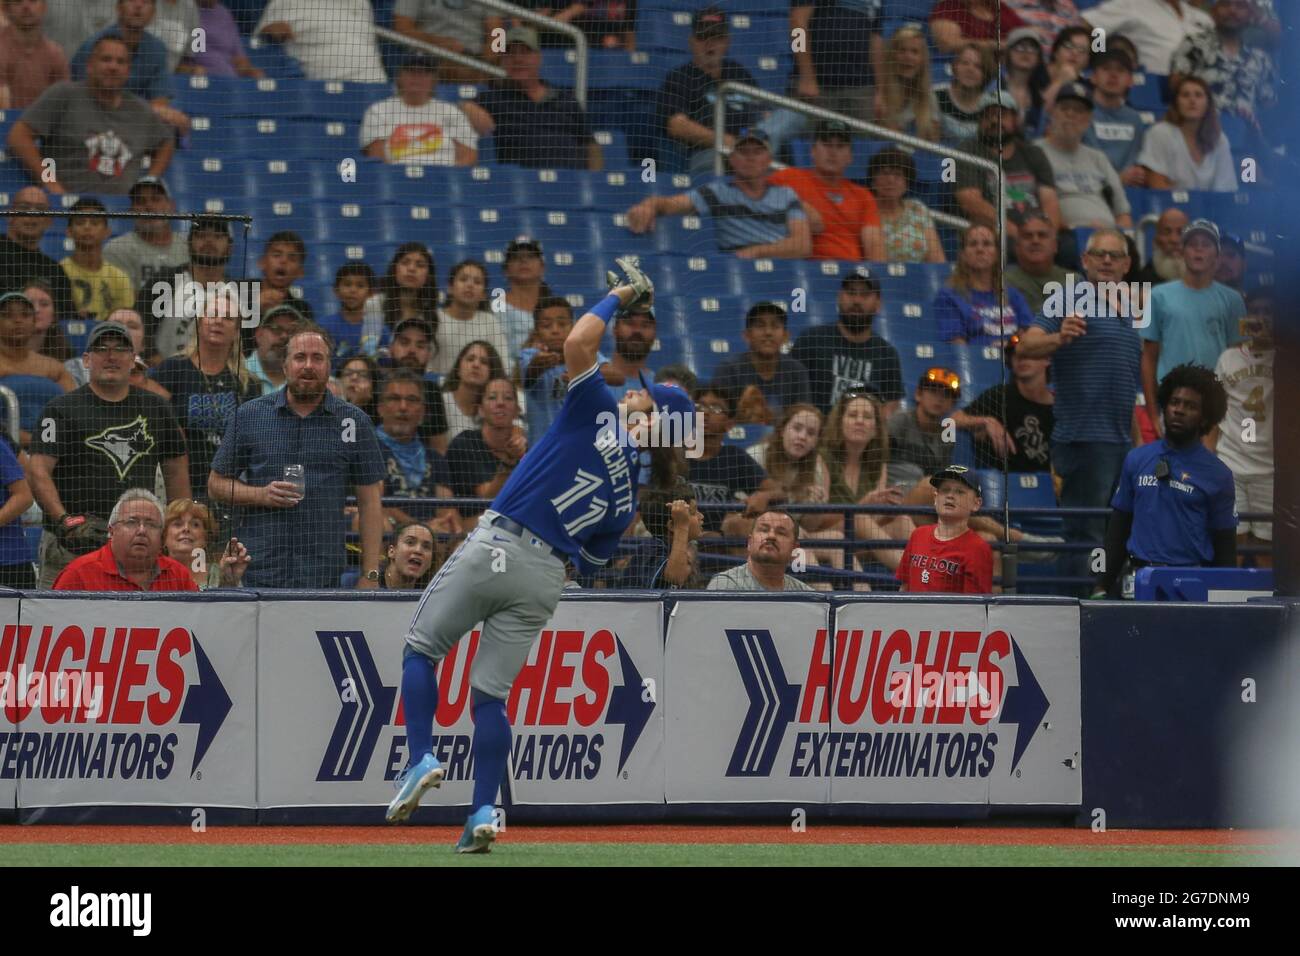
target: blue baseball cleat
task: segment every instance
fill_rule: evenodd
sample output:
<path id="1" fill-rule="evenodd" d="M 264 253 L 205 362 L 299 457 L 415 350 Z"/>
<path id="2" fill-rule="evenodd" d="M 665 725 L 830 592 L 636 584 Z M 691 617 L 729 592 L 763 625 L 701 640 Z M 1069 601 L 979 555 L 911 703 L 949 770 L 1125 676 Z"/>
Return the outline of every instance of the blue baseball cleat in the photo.
<path id="1" fill-rule="evenodd" d="M 489 853 L 498 832 L 493 819 L 495 810 L 494 806 L 490 804 L 479 808 L 469 816 L 462 835 L 455 848 L 456 853 Z"/>
<path id="2" fill-rule="evenodd" d="M 444 769 L 432 753 L 428 753 L 413 765 L 408 766 L 398 778 L 398 792 L 386 811 L 386 821 L 390 823 L 398 823 L 406 821 L 418 806 L 421 798 L 427 790 L 439 787 L 445 775 Z"/>

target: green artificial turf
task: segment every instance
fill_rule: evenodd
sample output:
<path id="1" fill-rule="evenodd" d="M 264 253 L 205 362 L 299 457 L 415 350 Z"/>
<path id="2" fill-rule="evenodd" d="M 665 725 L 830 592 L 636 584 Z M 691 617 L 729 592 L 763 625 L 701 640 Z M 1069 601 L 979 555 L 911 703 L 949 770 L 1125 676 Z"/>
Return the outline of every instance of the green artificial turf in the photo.
<path id="1" fill-rule="evenodd" d="M 784 844 L 514 843 L 504 839 L 489 855 L 457 856 L 448 844 L 408 845 L 321 845 L 11 844 L 0 847 L 0 866 L 537 866 L 992 866 L 1231 866 L 1276 864 L 1271 854 L 1194 845 L 1163 847 L 1140 846 L 1087 849 L 1034 846 L 975 846 L 958 844 L 798 845 Z"/>

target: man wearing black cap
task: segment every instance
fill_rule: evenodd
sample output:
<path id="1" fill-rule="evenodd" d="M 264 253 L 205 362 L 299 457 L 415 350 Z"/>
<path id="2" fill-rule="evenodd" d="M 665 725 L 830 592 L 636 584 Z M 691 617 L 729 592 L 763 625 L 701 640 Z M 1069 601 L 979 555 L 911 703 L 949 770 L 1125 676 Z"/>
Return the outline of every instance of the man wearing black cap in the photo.
<path id="1" fill-rule="evenodd" d="M 394 327 L 389 349 L 391 366 L 395 368 L 404 368 L 418 373 L 423 381 L 425 412 L 417 429 L 418 434 L 426 446 L 442 454 L 447 453 L 450 437 L 443 394 L 433 380 L 425 377 L 425 372 L 433 352 L 435 340 L 435 329 L 430 321 L 419 316 L 400 320 Z"/>
<path id="2" fill-rule="evenodd" d="M 912 532 L 896 572 L 904 592 L 988 594 L 992 592 L 993 554 L 990 545 L 969 526 L 971 517 L 982 505 L 982 493 L 977 479 L 963 466 L 950 465 L 934 472 L 928 480 L 933 489 L 937 523 L 920 525 Z"/>
<path id="3" fill-rule="evenodd" d="M 187 240 L 189 265 L 178 272 L 179 279 L 175 276 L 158 280 L 168 282 L 171 287 L 173 308 L 161 308 L 168 303 L 154 294 L 155 289 L 147 287 L 141 289 L 141 304 L 149 307 L 142 314 L 150 316 L 150 328 L 157 327 L 154 336 L 154 352 L 165 359 L 180 352 L 187 343 L 195 316 L 174 306 L 176 288 L 185 289 L 190 281 L 206 288 L 209 283 L 227 282 L 226 267 L 231 256 L 233 245 L 227 221 L 216 217 L 201 217 L 192 223 Z"/>
<path id="4" fill-rule="evenodd" d="M 594 140 L 587 115 L 570 90 L 551 87 L 540 79 L 541 49 L 537 31 L 526 27 L 515 27 L 505 33 L 505 54 L 500 62 L 508 76 L 503 80 L 495 81 L 477 98 L 483 115 L 469 117 L 479 136 L 494 135 L 496 161 L 536 168 L 559 168 L 600 170 L 604 164 L 600 147 Z"/>
<path id="5" fill-rule="evenodd" d="M 844 277 L 837 299 L 838 321 L 833 325 L 821 325 L 808 328 L 798 337 L 789 355 L 807 368 L 813 403 L 827 414 L 843 393 L 854 386 L 865 386 L 875 391 L 884 403 L 887 417 L 896 411 L 903 396 L 901 366 L 897 350 L 886 340 L 872 331 L 872 321 L 881 306 L 880 282 L 867 267 L 857 267 Z"/>
<path id="6" fill-rule="evenodd" d="M 763 129 L 756 127 L 741 131 L 729 159 L 733 177 L 711 181 L 687 192 L 669 196 L 651 196 L 627 210 L 627 226 L 634 234 L 653 230 L 658 215 L 683 215 L 691 212 L 712 218 L 719 249 L 742 258 L 805 258 L 812 252 L 812 238 L 807 215 L 796 193 L 787 187 L 770 184 L 771 158 L 769 138 Z"/>
<path id="7" fill-rule="evenodd" d="M 1247 266 L 1246 251 L 1243 239 L 1235 234 L 1229 233 L 1222 236 L 1219 260 L 1215 275 L 1216 281 L 1244 295 Z"/>
<path id="8" fill-rule="evenodd" d="M 476 104 L 466 100 L 459 106 L 436 99 L 434 95 L 439 78 L 437 63 L 427 56 L 411 56 L 404 61 L 397 72 L 395 83 L 397 95 L 373 104 L 366 110 L 361 126 L 360 143 L 366 155 L 386 162 L 412 165 L 471 166 L 477 161 L 477 136 L 466 117 L 469 110 L 483 112 Z"/>
<path id="9" fill-rule="evenodd" d="M 717 86 L 724 81 L 755 85 L 755 79 L 744 66 L 726 56 L 729 43 L 729 29 L 725 14 L 715 5 L 696 11 L 693 17 L 689 48 L 693 59 L 668 73 L 660 93 L 660 112 L 667 136 L 688 149 L 692 174 L 707 174 L 712 172 L 714 161 L 714 106 Z M 734 96 L 727 99 L 724 144 L 732 147 L 740 130 L 753 125 L 760 115 L 754 104 Z"/>
<path id="10" fill-rule="evenodd" d="M 812 258 L 857 261 L 884 261 L 884 238 L 874 198 L 869 191 L 846 178 L 843 174 L 853 159 L 852 137 L 848 126 L 841 120 L 822 120 L 817 125 L 811 152 L 814 165 L 810 169 L 786 168 L 769 175 L 769 183 L 790 187 L 797 193 L 809 217 L 813 240 Z"/>
<path id="11" fill-rule="evenodd" d="M 1060 215 L 1066 229 L 1111 227 L 1132 228 L 1130 206 L 1119 176 L 1103 152 L 1082 144 L 1090 128 L 1093 108 L 1089 89 L 1081 83 L 1068 83 L 1061 86 L 1051 110 L 1047 135 L 1035 143 L 1050 163 L 1060 204 Z"/>
<path id="12" fill-rule="evenodd" d="M 134 230 L 106 242 L 103 251 L 104 259 L 127 274 L 133 289 L 150 296 L 153 284 L 159 281 L 172 283 L 176 274 L 182 271 L 189 258 L 186 238 L 173 228 L 172 220 L 164 218 L 139 218 L 134 221 Z M 172 214 L 175 210 L 175 205 L 164 182 L 155 176 L 145 176 L 132 186 L 129 192 L 132 213 Z"/>
<path id="13" fill-rule="evenodd" d="M 90 332 L 85 355 L 89 384 L 50 401 L 42 413 L 42 425 L 31 438 L 29 475 L 34 495 L 43 512 L 44 528 L 40 551 L 40 588 L 50 588 L 56 576 L 74 557 L 103 546 L 107 520 L 118 498 L 131 487 L 153 488 L 157 469 L 161 466 L 168 500 L 190 497 L 186 442 L 167 401 L 129 384 L 136 353 L 128 330 L 117 323 L 101 322 Z"/>
<path id="14" fill-rule="evenodd" d="M 1145 186 L 1145 170 L 1137 164 L 1144 135 L 1150 124 L 1139 111 L 1128 104 L 1127 99 L 1133 83 L 1134 64 L 1125 51 L 1114 43 L 1115 37 L 1109 37 L 1108 50 L 1092 55 L 1093 112 L 1091 125 L 1083 142 L 1104 152 L 1126 186 Z"/>

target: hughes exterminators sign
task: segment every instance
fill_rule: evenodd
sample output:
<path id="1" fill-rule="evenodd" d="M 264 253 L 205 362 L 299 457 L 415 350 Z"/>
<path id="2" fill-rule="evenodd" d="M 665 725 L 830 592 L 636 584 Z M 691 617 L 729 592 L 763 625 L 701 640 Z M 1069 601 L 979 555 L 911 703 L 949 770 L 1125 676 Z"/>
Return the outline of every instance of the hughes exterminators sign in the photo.
<path id="1" fill-rule="evenodd" d="M 682 602 L 668 633 L 666 675 L 673 692 L 667 735 L 670 800 L 822 800 L 858 803 L 1074 803 L 1080 799 L 1077 608 L 995 607 L 991 613 L 981 604 L 906 604 L 852 603 L 831 609 L 791 604 L 772 606 Z"/>
<path id="2" fill-rule="evenodd" d="M 250 602 L 215 603 L 63 600 L 24 598 L 19 619 L 0 631 L 0 695 L 6 723 L 0 726 L 0 778 L 15 779 L 23 806 L 138 804 L 254 807 L 254 719 L 255 605 Z"/>
<path id="3" fill-rule="evenodd" d="M 415 603 L 411 602 L 268 604 L 262 606 L 262 648 L 259 660 L 263 712 L 260 791 L 265 806 L 386 804 L 407 757 L 404 708 L 399 693 L 403 638 Z M 662 623 L 657 602 L 562 602 L 549 626 L 542 630 L 506 704 L 514 733 L 511 760 L 513 800 L 518 803 L 663 802 L 662 719 L 657 697 L 662 675 Z M 434 751 L 448 772 L 444 784 L 426 802 L 448 805 L 468 804 L 472 788 L 470 680 L 478 638 L 474 631 L 455 647 L 438 669 L 439 703 L 434 722 Z"/>

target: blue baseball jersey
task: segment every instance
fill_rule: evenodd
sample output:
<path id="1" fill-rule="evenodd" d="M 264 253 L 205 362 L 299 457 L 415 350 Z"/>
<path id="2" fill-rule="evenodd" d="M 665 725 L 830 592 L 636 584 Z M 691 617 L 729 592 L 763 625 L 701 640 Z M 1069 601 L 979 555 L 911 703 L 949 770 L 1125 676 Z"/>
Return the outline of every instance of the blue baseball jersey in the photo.
<path id="1" fill-rule="evenodd" d="M 1214 557 L 1211 532 L 1237 528 L 1234 481 L 1231 471 L 1199 441 L 1186 449 L 1174 449 L 1163 439 L 1134 449 L 1126 457 L 1111 507 L 1133 514 L 1132 530 L 1127 543 L 1128 553 L 1151 563 L 1184 566 L 1206 565 Z M 1168 462 L 1169 476 L 1156 478 L 1157 467 L 1162 459 Z"/>
<path id="2" fill-rule="evenodd" d="M 568 556 L 581 574 L 589 574 L 609 561 L 636 512 L 638 448 L 620 444 L 617 427 L 618 409 L 596 364 L 570 382 L 562 408 L 544 435 L 529 450 L 492 503 L 492 510 L 513 519 Z"/>

